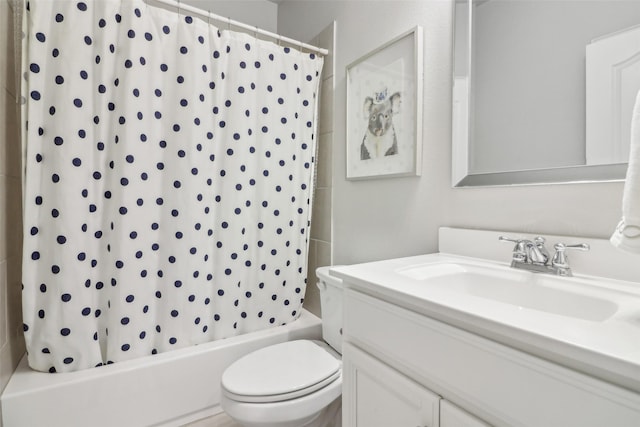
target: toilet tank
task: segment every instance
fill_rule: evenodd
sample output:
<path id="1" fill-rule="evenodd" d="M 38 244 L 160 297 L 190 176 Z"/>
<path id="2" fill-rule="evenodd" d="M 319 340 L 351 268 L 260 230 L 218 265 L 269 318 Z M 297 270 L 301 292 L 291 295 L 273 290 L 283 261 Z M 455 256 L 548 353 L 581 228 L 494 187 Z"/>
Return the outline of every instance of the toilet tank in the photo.
<path id="1" fill-rule="evenodd" d="M 329 275 L 330 266 L 326 267 L 320 267 L 316 269 L 316 275 L 318 279 L 317 285 L 320 291 L 323 338 L 328 344 L 342 355 L 343 296 L 343 283 L 341 279 Z"/>

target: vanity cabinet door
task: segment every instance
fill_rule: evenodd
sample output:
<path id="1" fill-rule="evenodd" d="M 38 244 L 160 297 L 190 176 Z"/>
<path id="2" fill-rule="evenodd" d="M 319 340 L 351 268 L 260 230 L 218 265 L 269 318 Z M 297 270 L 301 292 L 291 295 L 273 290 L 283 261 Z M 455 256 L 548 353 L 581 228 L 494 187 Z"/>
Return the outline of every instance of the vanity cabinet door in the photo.
<path id="1" fill-rule="evenodd" d="M 440 397 L 391 368 L 348 343 L 343 343 L 343 424 L 352 427 L 437 427 L 439 423 L 439 407 Z"/>
<path id="2" fill-rule="evenodd" d="M 489 427 L 489 425 L 481 420 L 458 407 L 446 400 L 441 400 L 440 405 L 440 427 Z"/>

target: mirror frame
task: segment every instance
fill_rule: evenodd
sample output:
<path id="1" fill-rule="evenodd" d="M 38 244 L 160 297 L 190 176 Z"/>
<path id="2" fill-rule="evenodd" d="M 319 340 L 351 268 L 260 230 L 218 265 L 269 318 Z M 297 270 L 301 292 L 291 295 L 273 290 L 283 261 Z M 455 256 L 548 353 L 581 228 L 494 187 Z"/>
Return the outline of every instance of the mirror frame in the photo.
<path id="1" fill-rule="evenodd" d="M 507 171 L 487 173 L 473 173 L 469 168 L 469 135 L 457 135 L 455 130 L 457 120 L 466 120 L 468 124 L 467 129 L 471 128 L 471 103 L 467 103 L 466 108 L 456 105 L 452 96 L 452 188 L 474 187 L 538 185 L 553 184 L 587 183 L 606 182 L 620 182 L 625 180 L 628 163 L 601 165 L 583 165 L 514 171 Z M 473 11 L 475 4 L 487 0 L 454 0 L 452 4 L 453 10 L 452 47 L 453 51 L 452 60 L 452 95 L 455 90 L 455 27 L 457 22 L 456 15 L 456 4 L 464 2 L 469 3 L 467 21 L 468 30 L 468 49 L 466 53 L 469 76 L 473 71 Z M 473 79 L 469 79 L 467 86 L 462 88 L 467 94 L 467 99 L 471 99 L 471 95 L 473 87 Z"/>

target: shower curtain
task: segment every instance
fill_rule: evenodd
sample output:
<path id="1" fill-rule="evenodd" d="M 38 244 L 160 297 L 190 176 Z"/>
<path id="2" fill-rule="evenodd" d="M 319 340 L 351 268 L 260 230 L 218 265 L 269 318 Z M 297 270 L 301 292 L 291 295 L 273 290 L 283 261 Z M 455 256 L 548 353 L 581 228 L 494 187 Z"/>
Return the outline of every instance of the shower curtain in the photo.
<path id="1" fill-rule="evenodd" d="M 24 330 L 30 367 L 44 372 L 68 372 L 171 350 L 287 323 L 299 317 L 305 292 L 307 248 L 315 149 L 316 107 L 323 58 L 256 39 L 250 35 L 214 28 L 205 20 L 151 6 L 140 0 L 65 1 L 31 0 L 25 4 L 23 56 L 25 131 L 23 135 L 25 167 L 24 200 L 23 301 Z"/>

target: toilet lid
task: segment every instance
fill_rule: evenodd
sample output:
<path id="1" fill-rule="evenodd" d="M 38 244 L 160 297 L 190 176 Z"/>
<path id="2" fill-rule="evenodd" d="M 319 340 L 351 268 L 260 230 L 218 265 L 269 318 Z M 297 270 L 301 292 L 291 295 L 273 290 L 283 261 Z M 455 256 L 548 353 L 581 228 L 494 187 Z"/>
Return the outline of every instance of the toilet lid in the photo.
<path id="1" fill-rule="evenodd" d="M 266 347 L 253 352 L 243 357 L 227 368 L 222 377 L 222 386 L 227 395 L 235 400 L 249 402 L 260 402 L 284 400 L 308 394 L 320 388 L 333 381 L 340 376 L 341 362 L 326 350 L 311 340 L 296 340 L 282 343 Z"/>

